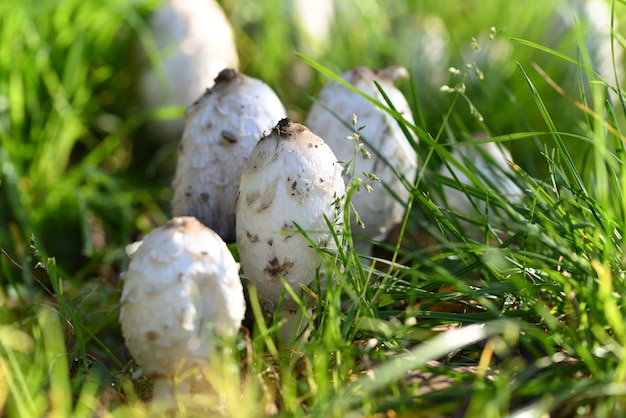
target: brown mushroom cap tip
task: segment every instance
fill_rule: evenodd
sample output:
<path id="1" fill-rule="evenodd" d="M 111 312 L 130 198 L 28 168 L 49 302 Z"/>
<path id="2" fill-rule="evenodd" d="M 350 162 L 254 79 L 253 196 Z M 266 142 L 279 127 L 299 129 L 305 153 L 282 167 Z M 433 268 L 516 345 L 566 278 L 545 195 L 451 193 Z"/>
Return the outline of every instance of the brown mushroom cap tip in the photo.
<path id="1" fill-rule="evenodd" d="M 279 136 L 283 130 L 284 132 L 292 123 L 291 119 L 289 118 L 282 118 L 277 124 L 274 129 Z"/>
<path id="2" fill-rule="evenodd" d="M 292 138 L 293 136 L 303 132 L 308 131 L 308 129 L 306 126 L 299 123 L 292 122 L 290 118 L 284 118 L 279 121 L 272 131 L 272 134 L 274 134 L 284 138 Z"/>
<path id="3" fill-rule="evenodd" d="M 238 71 L 236 69 L 230 68 L 226 68 L 222 70 L 221 70 L 217 77 L 215 79 L 215 84 L 217 84 L 233 80 L 238 75 Z"/>

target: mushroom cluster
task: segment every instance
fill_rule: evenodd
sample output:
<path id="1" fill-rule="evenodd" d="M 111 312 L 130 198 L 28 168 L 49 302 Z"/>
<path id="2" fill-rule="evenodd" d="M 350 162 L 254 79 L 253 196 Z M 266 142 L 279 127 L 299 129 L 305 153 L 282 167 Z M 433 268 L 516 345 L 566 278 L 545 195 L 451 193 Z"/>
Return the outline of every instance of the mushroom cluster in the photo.
<path id="1" fill-rule="evenodd" d="M 172 219 L 146 236 L 143 241 L 129 247 L 130 262 L 123 281 L 119 320 L 126 345 L 142 372 L 155 379 L 153 398 L 159 399 L 190 390 L 190 376 L 199 376 L 221 340 L 237 334 L 246 310 L 242 279 L 253 288 L 265 313 L 277 314 L 283 322 L 278 338 L 283 345 L 291 343 L 303 330 L 302 306 L 310 310 L 316 292 L 329 284 L 326 251 L 337 250 L 339 232 L 333 229 L 343 227 L 347 181 L 366 172 L 364 191 L 352 195 L 350 203 L 359 216 L 350 216 L 356 251 L 371 260 L 372 244 L 385 238 L 403 219 L 418 166 L 417 137 L 407 126 L 415 124 L 408 101 L 393 82 L 409 75 L 404 67 L 391 67 L 375 71 L 360 65 L 340 76 L 346 83 L 330 82 L 320 92 L 304 124 L 293 123 L 276 93 L 264 81 L 239 73 L 237 52 L 228 20 L 215 0 L 166 0 L 149 21 L 163 63 L 147 68 L 140 82 L 144 102 L 150 108 L 190 105 L 186 108 L 184 130 L 177 121 L 159 125 L 153 133 L 165 139 L 181 137 L 173 182 Z M 523 193 L 510 177 L 509 152 L 494 143 L 475 143 L 457 146 L 451 156 L 472 168 L 480 181 L 517 202 Z M 314 31 L 332 26 L 334 0 L 293 0 L 312 51 L 321 51 L 329 39 Z M 468 218 L 488 210 L 484 200 L 474 200 L 461 190 L 449 188 L 445 191 L 448 207 Z M 439 173 L 469 185 L 477 179 L 452 164 L 445 164 Z M 445 40 L 445 33 L 438 32 L 440 22 L 432 20 L 433 34 Z M 240 262 L 236 261 L 225 242 L 236 244 Z M 352 160 L 351 171 L 343 163 Z"/>
<path id="2" fill-rule="evenodd" d="M 148 24 L 161 59 L 151 63 L 146 56 L 139 82 L 139 90 L 141 102 L 144 108 L 152 110 L 168 106 L 187 106 L 195 100 L 201 92 L 213 85 L 213 80 L 223 68 L 238 68 L 239 60 L 233 32 L 229 22 L 217 1 L 213 0 L 166 0 L 149 17 Z M 150 136 L 160 142 L 170 142 L 178 140 L 183 130 L 184 122 L 182 118 L 164 120 L 152 120 L 148 126 Z"/>
<path id="3" fill-rule="evenodd" d="M 193 217 L 175 217 L 166 224 L 149 233 L 131 257 L 128 269 L 122 276 L 124 282 L 119 319 L 126 345 L 143 373 L 155 378 L 153 398 L 170 397 L 173 393 L 174 379 L 192 368 L 206 364 L 212 352 L 215 339 L 234 335 L 239 329 L 245 313 L 245 303 L 239 275 L 239 266 L 220 237 Z M 179 391 L 184 392 L 189 382 L 183 382 Z"/>
<path id="4" fill-rule="evenodd" d="M 280 119 L 285 118 L 287 113 L 280 100 L 272 89 L 262 81 L 248 76 L 233 69 L 224 69 L 218 75 L 213 88 L 209 89 L 187 109 L 185 130 L 179 147 L 178 160 L 173 184 L 174 194 L 172 201 L 172 211 L 174 216 L 193 215 L 207 226 L 215 231 L 227 242 L 235 242 L 235 209 L 236 197 L 242 170 L 247 158 L 261 136 L 270 131 Z"/>
<path id="5" fill-rule="evenodd" d="M 281 296 L 285 292 L 281 308 L 281 318 L 290 319 L 299 306 L 286 291 L 280 279 L 282 276 L 296 294 L 300 294 L 300 285 L 311 286 L 323 259 L 296 227 L 305 231 L 309 239 L 319 248 L 336 248 L 327 223 L 335 221 L 341 215 L 341 205 L 339 201 L 346 191 L 341 173 L 342 168 L 330 147 L 303 125 L 283 119 L 276 126 L 271 133 L 260 140 L 250 155 L 242 175 L 237 200 L 236 212 L 237 216 L 236 235 L 241 264 L 247 280 L 256 286 L 259 300 L 265 309 L 273 312 Z M 290 341 L 298 330 L 291 320 L 284 328 L 283 338 Z M 320 283 L 324 285 L 324 271 L 320 269 Z"/>
<path id="6" fill-rule="evenodd" d="M 307 126 L 326 141 L 340 160 L 349 161 L 355 158 L 355 143 L 345 140 L 356 128 L 350 124 L 354 115 L 358 116 L 358 124 L 366 127 L 359 133 L 372 153 L 372 158 L 366 159 L 357 152 L 356 168 L 358 173 L 364 172 L 373 174 L 379 178 L 382 184 L 372 184 L 373 191 L 369 193 L 359 193 L 352 196 L 352 203 L 364 224 L 364 239 L 355 241 L 358 252 L 368 255 L 371 251 L 371 240 L 380 240 L 385 238 L 391 228 L 402 219 L 409 193 L 400 176 L 404 176 L 408 181 L 413 182 L 417 169 L 417 155 L 411 143 L 393 117 L 360 95 L 333 81 L 326 85 L 321 91 L 307 118 Z M 394 80 L 408 76 L 406 69 L 399 67 L 389 67 L 375 72 L 361 65 L 342 75 L 343 79 L 361 91 L 384 104 L 386 103 L 375 83 L 378 83 L 390 100 L 397 112 L 408 122 L 413 123 L 412 114 L 408 103 L 401 91 L 394 86 Z M 353 234 L 361 230 L 353 217 L 352 228 Z M 417 140 L 413 135 L 413 141 Z"/>

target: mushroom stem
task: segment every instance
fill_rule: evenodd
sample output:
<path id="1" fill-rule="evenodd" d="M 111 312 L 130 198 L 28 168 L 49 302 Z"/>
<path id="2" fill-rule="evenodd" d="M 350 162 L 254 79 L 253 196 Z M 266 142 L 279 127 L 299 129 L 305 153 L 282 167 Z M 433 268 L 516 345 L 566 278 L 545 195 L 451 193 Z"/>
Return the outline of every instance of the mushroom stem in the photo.
<path id="1" fill-rule="evenodd" d="M 307 315 L 304 315 L 301 310 L 280 309 L 279 314 L 280 320 L 285 322 L 281 327 L 279 333 L 281 346 L 287 347 L 292 343 L 298 341 L 306 341 L 310 332 L 309 322 L 307 318 L 312 316 L 312 310 L 310 307 L 307 311 Z"/>
<path id="2" fill-rule="evenodd" d="M 172 408 L 176 406 L 176 396 L 183 396 L 190 393 L 191 383 L 192 378 L 178 379 L 175 380 L 171 377 L 156 377 L 154 380 L 152 396 L 153 401 L 163 404 L 169 408 Z"/>

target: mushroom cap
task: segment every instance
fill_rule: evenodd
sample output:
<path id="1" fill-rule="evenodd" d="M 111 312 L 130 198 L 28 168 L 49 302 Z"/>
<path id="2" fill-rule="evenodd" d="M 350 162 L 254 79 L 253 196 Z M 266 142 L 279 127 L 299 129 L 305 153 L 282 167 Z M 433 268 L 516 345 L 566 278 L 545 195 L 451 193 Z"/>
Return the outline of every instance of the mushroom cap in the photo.
<path id="1" fill-rule="evenodd" d="M 245 313 L 245 304 L 242 287 L 238 274 L 239 266 L 219 236 L 192 217 L 176 217 L 147 235 L 131 257 L 128 269 L 123 276 L 124 284 L 121 300 L 120 321 L 125 342 L 134 359 L 145 373 L 152 376 L 172 376 L 177 371 L 205 363 L 213 349 L 212 338 L 233 335 L 238 331 Z"/>
<path id="2" fill-rule="evenodd" d="M 260 138 L 271 130 L 279 120 L 285 117 L 287 113 L 281 101 L 270 87 L 260 80 L 250 77 L 231 69 L 224 69 L 217 78 L 215 86 L 207 91 L 187 109 L 186 126 L 180 145 L 175 177 L 173 182 L 174 192 L 172 203 L 173 216 L 191 215 L 196 217 L 204 224 L 215 231 L 227 242 L 235 242 L 235 203 L 242 171 L 248 156 Z"/>
<path id="3" fill-rule="evenodd" d="M 321 257 L 294 225 L 294 222 L 307 232 L 309 238 L 321 248 L 336 248 L 324 218 L 334 221 L 342 209 L 333 203 L 345 194 L 345 188 L 341 172 L 342 168 L 330 147 L 303 125 L 282 119 L 271 134 L 262 138 L 251 153 L 243 172 L 237 200 L 237 242 L 242 268 L 248 280 L 256 286 L 259 299 L 267 308 L 274 308 L 284 288 L 279 278 L 283 276 L 296 293 L 300 292 L 299 284 L 309 285 L 314 281 L 317 269 L 322 262 Z M 296 309 L 297 305 L 286 292 L 282 309 Z"/>
<path id="4" fill-rule="evenodd" d="M 511 203 L 522 203 L 524 193 L 521 188 L 510 178 L 516 175 L 509 163 L 512 159 L 510 152 L 504 147 L 494 142 L 467 142 L 456 146 L 451 152 L 452 157 L 462 163 L 487 187 L 494 192 L 506 197 Z M 461 190 L 450 187 L 444 187 L 444 191 L 447 207 L 469 218 L 475 218 L 486 214 L 487 206 L 485 200 L 479 197 L 469 196 Z M 461 184 L 474 185 L 473 181 L 456 166 L 443 164 L 438 171 L 441 175 L 451 178 L 455 176 Z M 464 221 L 459 222 L 471 237 L 481 233 Z M 495 207 L 490 206 L 490 218 L 495 219 L 494 213 L 504 214 Z"/>
<path id="5" fill-rule="evenodd" d="M 403 184 L 394 169 L 412 181 L 417 171 L 417 155 L 395 119 L 366 99 L 344 87 L 336 81 L 332 81 L 322 89 L 308 116 L 306 124 L 316 134 L 324 138 L 340 160 L 349 161 L 355 158 L 354 142 L 346 140 L 346 136 L 351 135 L 354 129 L 351 125 L 352 116 L 357 115 L 357 126 L 365 125 L 364 129 L 359 132 L 368 144 L 367 149 L 373 151 L 371 158 L 365 159 L 359 152 L 356 158 L 356 173 L 366 172 L 374 174 L 398 196 L 399 202 L 382 184 L 372 183 L 372 193 L 354 193 L 351 201 L 365 225 L 364 235 L 374 239 L 383 239 L 394 225 L 401 221 L 404 211 L 403 202 L 408 200 L 409 192 Z M 374 80 L 381 86 L 398 112 L 410 123 L 414 123 L 409 105 L 402 93 L 394 86 L 393 80 L 408 76 L 406 69 L 399 67 L 392 67 L 375 72 L 366 67 L 360 66 L 349 71 L 340 77 L 361 91 L 385 104 L 385 101 L 375 85 Z M 353 221 L 353 232 L 362 231 Z"/>
<path id="6" fill-rule="evenodd" d="M 227 18 L 217 1 L 213 0 L 166 0 L 147 20 L 163 62 L 157 63 L 157 68 L 145 58 L 139 81 L 140 100 L 145 108 L 152 109 L 167 106 L 187 106 L 195 100 L 202 91 L 212 86 L 219 72 L 225 68 L 238 68 L 239 62 L 233 31 Z M 150 134 L 158 138 L 161 142 L 178 140 L 184 128 L 183 118 L 174 120 L 154 121 L 150 123 Z"/>

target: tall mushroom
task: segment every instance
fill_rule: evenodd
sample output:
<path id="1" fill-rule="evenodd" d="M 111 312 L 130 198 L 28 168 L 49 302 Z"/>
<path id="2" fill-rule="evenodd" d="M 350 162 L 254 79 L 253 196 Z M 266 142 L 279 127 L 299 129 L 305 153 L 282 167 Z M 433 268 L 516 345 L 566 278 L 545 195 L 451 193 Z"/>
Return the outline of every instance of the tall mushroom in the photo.
<path id="1" fill-rule="evenodd" d="M 238 68 L 239 62 L 233 31 L 225 14 L 216 0 L 166 0 L 148 17 L 148 24 L 160 56 L 154 63 L 144 59 L 139 85 L 140 100 L 144 108 L 151 110 L 167 106 L 186 106 L 194 101 L 201 92 L 213 85 L 213 81 L 223 68 Z M 179 139 L 184 127 L 184 122 L 182 118 L 166 120 L 153 120 L 148 123 L 148 134 L 159 142 L 171 142 Z"/>
<path id="2" fill-rule="evenodd" d="M 243 172 L 237 200 L 237 242 L 242 268 L 246 279 L 256 287 L 259 300 L 266 310 L 274 311 L 285 288 L 279 278 L 283 277 L 296 294 L 300 294 L 300 285 L 310 286 L 315 281 L 316 271 L 322 262 L 322 258 L 297 229 L 295 223 L 305 231 L 310 239 L 320 248 L 336 248 L 325 219 L 333 221 L 341 214 L 341 206 L 338 202 L 345 192 L 341 166 L 329 146 L 319 137 L 313 134 L 303 125 L 283 119 L 276 126 L 271 133 L 260 140 L 250 155 Z M 298 330 L 298 305 L 286 291 L 279 316 L 288 320 L 282 332 L 284 342 L 289 342 Z M 324 282 L 324 271 L 320 268 L 320 282 Z"/>
<path id="3" fill-rule="evenodd" d="M 154 377 L 153 399 L 168 398 L 173 394 L 174 379 L 190 369 L 206 364 L 213 351 L 215 339 L 234 335 L 239 329 L 245 313 L 245 303 L 239 275 L 239 266 L 220 237 L 192 217 L 175 217 L 166 224 L 149 233 L 131 257 L 128 269 L 122 276 L 124 281 L 119 318 L 127 347 L 144 374 Z M 186 392 L 190 382 L 186 380 L 182 382 L 179 392 Z"/>
<path id="4" fill-rule="evenodd" d="M 512 159 L 510 152 L 503 146 L 494 142 L 477 142 L 485 135 L 477 135 L 473 141 L 461 144 L 457 144 L 451 152 L 452 157 L 475 175 L 477 180 L 488 189 L 504 197 L 511 203 L 521 203 L 524 194 L 522 190 L 512 179 L 515 175 L 510 163 Z M 485 217 L 487 213 L 487 204 L 484 196 L 472 196 L 462 190 L 451 187 L 444 187 L 443 191 L 447 207 L 467 219 L 476 219 Z M 444 164 L 439 168 L 439 173 L 444 176 L 457 179 L 459 183 L 472 186 L 474 182 L 459 168 L 451 163 Z M 460 225 L 468 236 L 474 239 L 479 239 L 482 231 L 478 226 L 458 217 Z M 505 214 L 493 205 L 489 205 L 489 218 L 492 226 L 502 226 L 502 222 L 498 223 L 498 219 L 506 218 Z"/>
<path id="5" fill-rule="evenodd" d="M 307 118 L 307 126 L 316 134 L 324 138 L 340 160 L 348 161 L 354 159 L 355 153 L 354 143 L 345 139 L 352 133 L 351 120 L 355 114 L 358 119 L 358 125 L 365 125 L 360 133 L 373 153 L 371 158 L 365 160 L 359 152 L 356 162 L 356 173 L 366 172 L 376 175 L 383 184 L 371 184 L 374 190 L 370 193 L 361 192 L 353 195 L 352 202 L 365 226 L 363 231 L 354 220 L 351 224 L 353 232 L 362 231 L 366 238 L 354 241 L 358 251 L 367 254 L 371 253 L 371 240 L 380 240 L 385 238 L 390 229 L 402 220 L 409 192 L 398 175 L 404 176 L 408 181 L 413 181 L 417 170 L 417 155 L 397 122 L 393 117 L 358 94 L 333 81 L 328 84 L 322 89 Z M 399 67 L 392 67 L 374 72 L 367 67 L 359 66 L 342 75 L 343 79 L 361 91 L 385 104 L 385 101 L 376 86 L 375 81 L 381 86 L 398 112 L 408 121 L 413 123 L 411 110 L 404 96 L 393 84 L 394 80 L 408 76 L 406 69 Z"/>
<path id="6" fill-rule="evenodd" d="M 172 209 L 174 216 L 188 215 L 197 217 L 204 224 L 214 230 L 227 242 L 235 242 L 235 209 L 236 197 L 242 170 L 248 156 L 260 138 L 274 127 L 278 121 L 286 116 L 286 111 L 280 100 L 271 88 L 260 80 L 245 75 L 233 69 L 225 69 L 219 73 L 213 88 L 209 89 L 194 103 L 188 108 L 185 129 L 180 145 L 175 177 L 173 184 L 174 190 Z"/>

